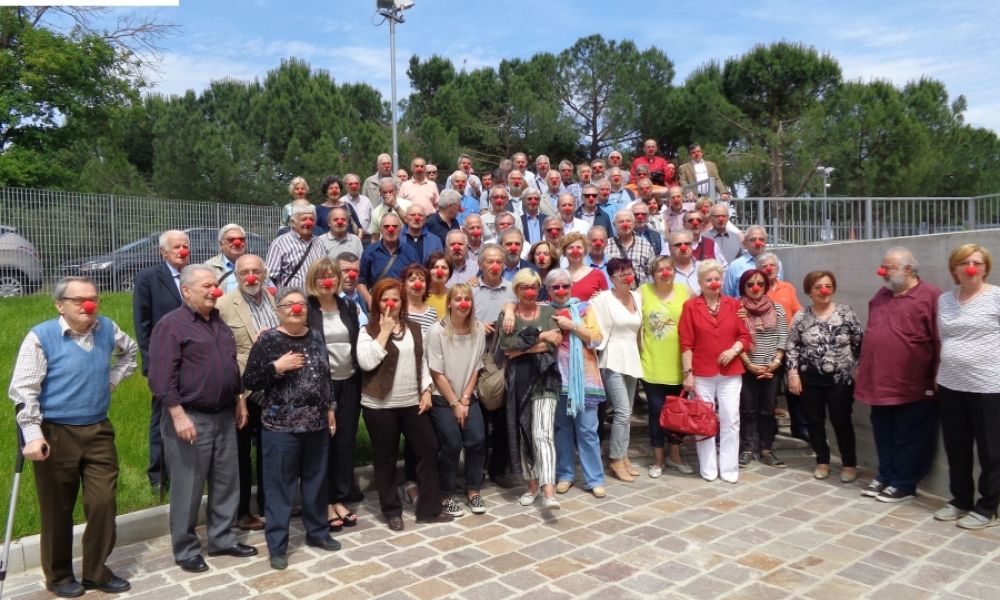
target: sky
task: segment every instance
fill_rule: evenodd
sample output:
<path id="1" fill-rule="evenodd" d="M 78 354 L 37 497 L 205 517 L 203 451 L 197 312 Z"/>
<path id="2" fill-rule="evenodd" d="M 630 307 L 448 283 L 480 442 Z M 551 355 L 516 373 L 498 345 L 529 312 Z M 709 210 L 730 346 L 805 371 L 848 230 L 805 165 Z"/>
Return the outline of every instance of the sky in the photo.
<path id="1" fill-rule="evenodd" d="M 399 99 L 410 93 L 405 69 L 412 54 L 426 57 L 435 54 L 450 58 L 458 70 L 497 65 L 502 58 L 527 58 L 541 51 L 560 52 L 582 37 L 598 32 L 607 39 L 632 39 L 641 50 L 654 45 L 664 51 L 675 65 L 674 85 L 681 85 L 691 71 L 711 60 L 721 61 L 745 53 L 754 46 L 783 40 L 808 44 L 838 60 L 846 80 L 884 79 L 900 85 L 924 76 L 944 81 L 952 101 L 961 93 L 967 98 L 966 123 L 1000 132 L 1000 3 L 995 0 L 866 0 L 757 0 L 678 3 L 619 0 L 416 0 L 396 34 L 397 83 Z M 152 91 L 180 95 L 190 88 L 201 92 L 212 80 L 262 78 L 288 56 L 306 60 L 314 68 L 328 70 L 338 83 L 366 82 L 390 97 L 389 25 L 376 26 L 375 0 L 180 0 L 179 8 L 135 9 L 140 14 L 153 14 L 179 25 L 177 33 L 162 42 L 163 51 Z"/>

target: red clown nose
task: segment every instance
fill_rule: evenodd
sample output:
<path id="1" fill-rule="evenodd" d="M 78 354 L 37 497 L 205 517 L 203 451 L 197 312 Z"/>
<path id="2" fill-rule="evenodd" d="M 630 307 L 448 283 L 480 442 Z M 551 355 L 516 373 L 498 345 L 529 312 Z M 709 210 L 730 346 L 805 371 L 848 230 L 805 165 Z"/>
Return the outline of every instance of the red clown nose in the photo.
<path id="1" fill-rule="evenodd" d="M 696 227 L 700 226 L 701 224 L 701 220 L 699 219 L 693 219 L 689 222 Z"/>
<path id="2" fill-rule="evenodd" d="M 490 273 L 495 275 L 500 273 L 501 271 L 501 266 L 498 264 L 492 264 L 489 268 Z"/>
<path id="3" fill-rule="evenodd" d="M 828 287 L 824 287 L 819 290 L 819 295 L 824 296 L 828 296 L 832 295 L 833 292 L 831 288 Z"/>
<path id="4" fill-rule="evenodd" d="M 352 281 L 356 279 L 358 275 L 358 271 L 353 269 L 347 271 L 347 278 Z"/>
<path id="5" fill-rule="evenodd" d="M 709 287 L 713 290 L 717 290 L 721 288 L 721 282 L 717 281 L 713 281 L 709 283 Z"/>
<path id="6" fill-rule="evenodd" d="M 765 246 L 765 242 L 758 240 L 753 243 L 753 244 L 755 248 L 762 248 Z"/>
<path id="7" fill-rule="evenodd" d="M 246 278 L 246 284 L 249 285 L 253 285 L 257 283 L 258 281 L 257 276 L 251 273 Z"/>
<path id="8" fill-rule="evenodd" d="M 569 291 L 564 289 L 560 289 L 555 292 L 555 295 L 560 298 L 564 298 L 569 295 Z"/>
<path id="9" fill-rule="evenodd" d="M 594 240 L 592 244 L 594 248 L 602 248 L 605 244 L 604 240 L 598 239 L 599 240 Z"/>
<path id="10" fill-rule="evenodd" d="M 532 300 L 536 299 L 538 295 L 538 291 L 534 289 L 524 289 L 523 294 L 524 298 Z"/>
<path id="11" fill-rule="evenodd" d="M 774 266 L 772 265 L 767 265 L 764 267 L 764 271 L 769 275 L 774 273 Z"/>
<path id="12" fill-rule="evenodd" d="M 970 264 L 964 270 L 966 274 L 970 276 L 974 276 L 978 274 L 979 271 L 975 265 Z"/>
<path id="13" fill-rule="evenodd" d="M 438 278 L 444 278 L 447 273 L 445 269 L 443 268 L 436 268 L 434 271 L 434 275 Z"/>
<path id="14" fill-rule="evenodd" d="M 311 227 L 314 226 L 315 222 L 313 219 L 305 219 L 303 222 L 303 226 L 307 227 Z"/>
<path id="15" fill-rule="evenodd" d="M 387 310 L 391 310 L 395 308 L 396 304 L 394 300 L 389 299 L 385 301 L 385 306 Z"/>
<path id="16" fill-rule="evenodd" d="M 660 271 L 660 274 L 663 279 L 667 279 L 671 278 L 674 274 L 674 270 L 667 268 L 665 268 Z"/>
<path id="17" fill-rule="evenodd" d="M 877 271 L 877 275 L 880 277 L 883 277 L 887 276 L 888 272 L 886 268 L 884 267 L 880 267 Z"/>
<path id="18" fill-rule="evenodd" d="M 760 285 L 753 285 L 752 287 L 751 285 L 751 290 L 753 293 L 757 293 L 761 292 L 762 288 Z"/>
<path id="19" fill-rule="evenodd" d="M 453 243 L 450 245 L 450 249 L 455 252 L 462 250 L 462 244 L 460 243 Z"/>
<path id="20" fill-rule="evenodd" d="M 242 239 L 236 238 L 237 239 L 233 239 L 231 243 L 233 247 L 238 249 L 243 247 L 244 243 Z"/>
<path id="21" fill-rule="evenodd" d="M 501 198 L 499 198 L 494 200 L 494 205 L 498 207 L 504 206 L 506 204 L 506 200 Z"/>
<path id="22" fill-rule="evenodd" d="M 293 303 L 290 310 L 293 315 L 301 315 L 303 311 L 303 304 L 299 303 Z"/>
<path id="23" fill-rule="evenodd" d="M 561 229 L 555 228 L 550 228 L 546 231 L 552 236 L 558 236 L 562 231 Z"/>
<path id="24" fill-rule="evenodd" d="M 415 280 L 412 284 L 412 289 L 419 292 L 423 290 L 424 289 L 424 285 L 423 281 L 419 280 Z"/>
<path id="25" fill-rule="evenodd" d="M 86 300 L 82 303 L 81 307 L 84 313 L 90 315 L 95 313 L 97 308 L 97 303 L 91 300 Z"/>
<path id="26" fill-rule="evenodd" d="M 572 206 L 565 206 L 567 207 L 563 207 L 562 212 L 567 215 L 571 214 L 574 210 Z"/>
<path id="27" fill-rule="evenodd" d="M 325 289 L 330 289 L 332 288 L 334 283 L 332 279 L 330 278 L 325 278 L 322 282 L 322 287 L 327 288 Z"/>
<path id="28" fill-rule="evenodd" d="M 223 296 L 223 291 L 219 288 L 217 287 L 213 288 L 213 289 L 211 293 L 212 297 L 217 298 L 221 298 L 219 297 Z"/>
<path id="29" fill-rule="evenodd" d="M 583 253 L 582 249 L 578 248 L 573 248 L 569 250 L 569 256 L 576 258 L 580 258 L 583 254 Z"/>
<path id="30" fill-rule="evenodd" d="M 182 248 L 178 250 L 178 256 L 182 258 L 187 258 L 190 254 L 190 250 L 186 248 Z"/>
<path id="31" fill-rule="evenodd" d="M 467 300 L 461 300 L 458 304 L 458 308 L 461 310 L 467 310 L 471 308 L 471 302 Z"/>
<path id="32" fill-rule="evenodd" d="M 634 275 L 626 275 L 623 279 L 623 280 L 626 284 L 631 285 L 634 283 L 635 279 Z"/>

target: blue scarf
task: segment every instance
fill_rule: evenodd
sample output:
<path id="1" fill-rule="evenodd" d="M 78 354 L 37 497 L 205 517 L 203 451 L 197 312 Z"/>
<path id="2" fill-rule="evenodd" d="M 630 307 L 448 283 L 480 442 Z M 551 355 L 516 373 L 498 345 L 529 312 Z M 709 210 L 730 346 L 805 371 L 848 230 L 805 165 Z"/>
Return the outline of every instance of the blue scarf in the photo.
<path id="1" fill-rule="evenodd" d="M 569 374 L 567 415 L 573 417 L 583 412 L 585 405 L 584 353 L 583 343 L 579 336 L 571 333 L 569 345 Z M 580 300 L 576 298 L 570 298 L 568 302 L 558 308 L 568 308 L 574 326 L 581 324 L 582 320 L 580 313 Z"/>

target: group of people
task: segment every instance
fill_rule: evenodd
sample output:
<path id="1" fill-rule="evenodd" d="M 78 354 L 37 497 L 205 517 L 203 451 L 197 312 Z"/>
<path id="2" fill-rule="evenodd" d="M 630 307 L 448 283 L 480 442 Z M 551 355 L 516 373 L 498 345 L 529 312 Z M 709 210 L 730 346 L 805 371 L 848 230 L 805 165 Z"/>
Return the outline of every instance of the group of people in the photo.
<path id="1" fill-rule="evenodd" d="M 809 441 L 816 456 L 815 478 L 830 477 L 831 453 L 825 430 L 828 411 L 841 457 L 840 481 L 858 478 L 851 408 L 855 398 L 870 404 L 880 469 L 862 493 L 887 503 L 908 499 L 929 467 L 940 420 L 948 453 L 953 501 L 934 516 L 973 529 L 995 525 L 1000 491 L 996 398 L 1000 385 L 988 358 L 1000 337 L 1000 292 L 986 281 L 992 262 L 985 248 L 964 244 L 948 258 L 957 289 L 944 293 L 919 278 L 917 260 L 904 248 L 890 249 L 877 270 L 885 285 L 872 300 L 866 328 L 849 306 L 835 302 L 835 273 L 813 270 L 802 283 L 810 305 L 802 307 L 760 225 L 741 231 L 729 222 L 729 206 L 706 199 L 691 204 L 673 176 L 723 186 L 715 168 L 693 147 L 692 162 L 676 168 L 648 144 L 627 172 L 619 154 L 587 165 L 549 170 L 546 157 L 531 174 L 524 154 L 514 154 L 509 171 L 476 176 L 464 156 L 442 190 L 428 178 L 426 160 L 414 158 L 409 179 L 400 185 L 385 155 L 371 178 L 329 176 L 321 183 L 322 205 L 309 203 L 307 182 L 293 179 L 287 221 L 263 258 L 246 252 L 247 231 L 233 223 L 219 229 L 219 254 L 205 264 L 189 264 L 190 243 L 183 231 L 166 231 L 158 239 L 163 262 L 138 274 L 133 296 L 136 342 L 102 316 L 96 286 L 87 278 L 67 277 L 53 290 L 59 316 L 33 329 L 22 344 L 10 389 L 25 439 L 24 455 L 35 462 L 42 521 L 42 562 L 49 590 L 69 598 L 92 586 L 114 594 L 130 587 L 104 565 L 114 543 L 116 456 L 107 413 L 111 390 L 141 362 L 153 397 L 148 474 L 153 489 L 168 491 L 174 560 L 187 572 L 208 570 L 195 529 L 203 490 L 208 486 L 207 549 L 209 556 L 253 557 L 258 550 L 239 542 L 233 529 L 264 530 L 272 568 L 286 568 L 291 517 L 300 510 L 309 545 L 332 551 L 341 546 L 331 535 L 358 523 L 350 507 L 364 498 L 353 478 L 355 443 L 362 417 L 372 444 L 375 489 L 389 529 L 404 530 L 403 506 L 412 503 L 417 522 L 440 523 L 489 510 L 480 493 L 487 477 L 502 487 L 527 487 L 517 501 L 555 511 L 581 469 L 581 487 L 598 498 L 607 496 L 601 423 L 610 420 L 607 456 L 610 475 L 627 483 L 642 475 L 629 458 L 631 412 L 640 383 L 648 404 L 650 447 L 647 476 L 696 472 L 680 453 L 684 433 L 662 429 L 658 417 L 666 397 L 687 393 L 717 406 L 719 436 L 697 441 L 698 472 L 704 480 L 734 483 L 753 460 L 778 469 L 786 465 L 774 450 L 778 388 L 786 389 L 793 433 Z M 81 477 L 88 523 L 81 585 L 73 575 L 70 552 L 71 512 Z M 504 371 L 504 397 L 498 408 L 486 410 L 476 390 L 488 364 Z M 972 476 L 974 443 L 982 470 L 977 501 Z M 396 485 L 400 437 L 404 438 L 404 484 Z M 649 173 L 670 200 L 661 208 Z M 626 173 L 636 183 L 637 197 L 625 187 Z"/>

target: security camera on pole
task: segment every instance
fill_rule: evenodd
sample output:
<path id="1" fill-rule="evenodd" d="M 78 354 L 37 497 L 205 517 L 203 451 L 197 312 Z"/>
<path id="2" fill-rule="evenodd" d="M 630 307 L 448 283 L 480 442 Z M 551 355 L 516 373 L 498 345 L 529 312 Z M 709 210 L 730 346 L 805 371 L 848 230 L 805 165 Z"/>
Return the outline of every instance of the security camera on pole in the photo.
<path id="1" fill-rule="evenodd" d="M 394 171 L 399 169 L 398 150 L 397 123 L 396 63 L 395 42 L 395 24 L 405 22 L 403 12 L 415 6 L 413 0 L 376 0 L 377 14 L 383 17 L 383 21 L 376 24 L 389 21 L 390 43 L 391 93 L 392 154 Z"/>

